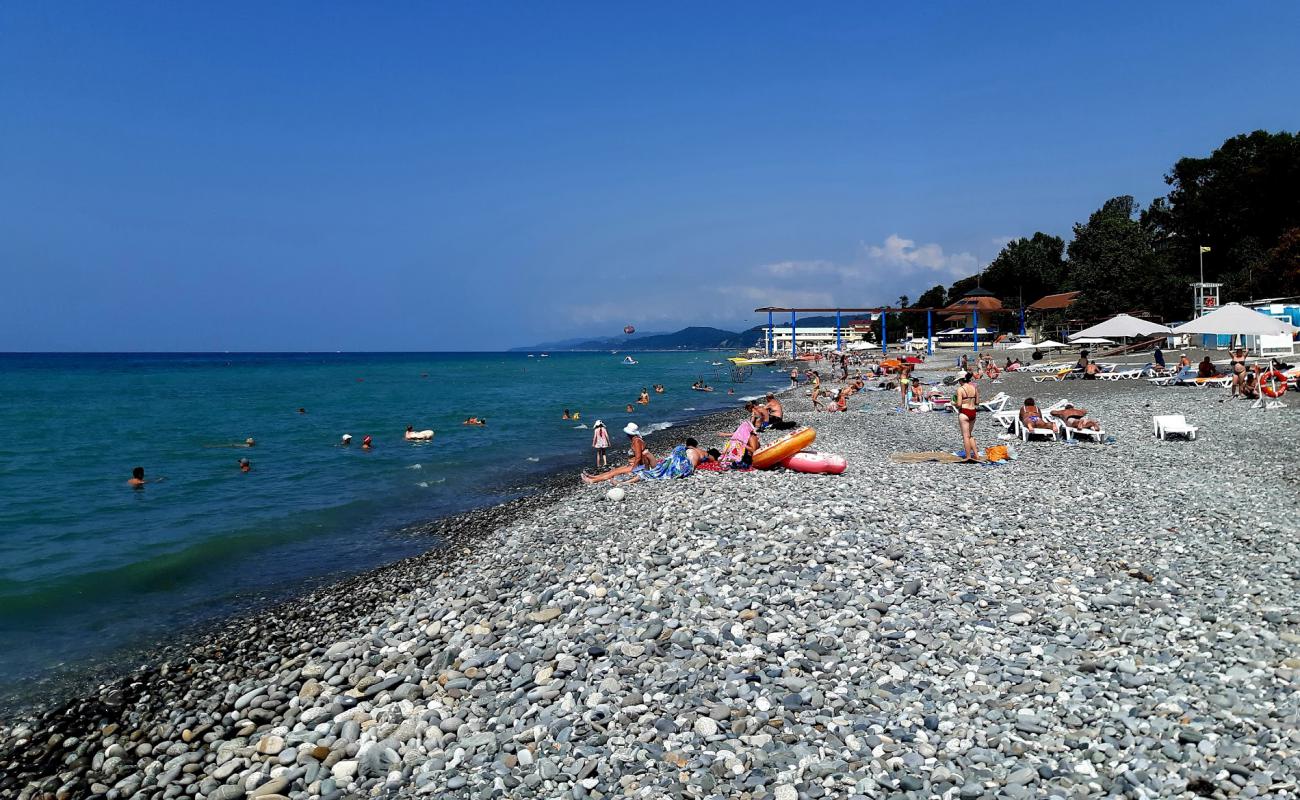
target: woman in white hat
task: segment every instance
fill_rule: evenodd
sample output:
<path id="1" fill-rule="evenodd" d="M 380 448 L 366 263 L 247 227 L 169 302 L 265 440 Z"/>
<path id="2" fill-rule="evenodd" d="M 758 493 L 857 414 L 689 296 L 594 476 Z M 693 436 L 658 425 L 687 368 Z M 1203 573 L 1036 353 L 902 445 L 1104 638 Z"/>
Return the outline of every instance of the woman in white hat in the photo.
<path id="1" fill-rule="evenodd" d="M 654 467 L 658 461 L 647 449 L 636 423 L 628 423 L 622 431 L 629 437 L 630 455 L 628 464 L 608 471 L 596 477 L 583 473 L 582 478 L 585 483 L 592 483 L 608 480 L 623 475 L 629 474 L 639 467 Z"/>

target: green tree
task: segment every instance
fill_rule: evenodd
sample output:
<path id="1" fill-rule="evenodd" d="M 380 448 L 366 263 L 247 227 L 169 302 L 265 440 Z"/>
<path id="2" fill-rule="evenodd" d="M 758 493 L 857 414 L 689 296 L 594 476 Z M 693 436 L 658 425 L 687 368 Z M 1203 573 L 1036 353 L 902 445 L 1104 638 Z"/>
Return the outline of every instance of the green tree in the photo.
<path id="1" fill-rule="evenodd" d="M 1190 295 L 1169 268 L 1165 258 L 1157 246 L 1155 233 L 1137 217 L 1138 207 L 1132 196 L 1120 196 L 1109 200 L 1084 223 L 1074 225 L 1074 240 L 1069 244 L 1067 270 L 1071 287 L 1083 292 L 1072 310 L 1073 315 L 1088 319 L 1124 312 L 1143 311 L 1166 316 L 1186 316 Z"/>
<path id="2" fill-rule="evenodd" d="M 1276 264 L 1270 255 L 1287 232 L 1300 226 L 1300 136 L 1289 132 L 1272 133 L 1260 130 L 1228 139 L 1206 158 L 1180 158 L 1165 179 L 1171 188 L 1167 198 L 1154 201 L 1142 219 L 1162 241 L 1161 248 L 1178 274 L 1189 282 L 1199 279 L 1199 246 L 1212 247 L 1204 262 L 1206 281 L 1224 282 L 1224 299 L 1247 299 L 1252 296 L 1277 295 L 1280 276 L 1273 271 Z"/>
<path id="3" fill-rule="evenodd" d="M 1066 244 L 1061 238 L 1037 231 L 1032 237 L 1013 240 L 1006 245 L 982 273 L 981 286 L 1000 297 L 1009 308 L 1031 303 L 1045 295 L 1062 291 L 1066 275 L 1066 263 L 1063 257 Z"/>
<path id="4" fill-rule="evenodd" d="M 937 285 L 927 290 L 916 300 L 912 307 L 920 308 L 939 308 L 946 305 L 946 291 L 943 286 Z"/>
<path id="5" fill-rule="evenodd" d="M 955 281 L 949 288 L 946 299 L 945 305 L 951 305 L 961 298 L 972 289 L 979 285 L 980 275 L 977 274 Z"/>

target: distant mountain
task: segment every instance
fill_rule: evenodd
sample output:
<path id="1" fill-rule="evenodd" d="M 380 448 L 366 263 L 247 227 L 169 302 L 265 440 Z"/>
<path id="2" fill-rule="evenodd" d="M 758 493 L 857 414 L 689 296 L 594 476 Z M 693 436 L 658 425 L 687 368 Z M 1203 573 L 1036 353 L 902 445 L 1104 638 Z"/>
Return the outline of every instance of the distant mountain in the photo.
<path id="1" fill-rule="evenodd" d="M 738 349 L 752 346 L 761 340 L 761 333 L 750 331 L 739 333 L 716 328 L 694 326 L 670 333 L 653 333 L 645 335 L 564 340 L 529 347 L 513 348 L 512 351 L 602 351 L 606 350 L 635 351 Z"/>
<path id="2" fill-rule="evenodd" d="M 530 346 L 510 348 L 510 352 L 554 351 L 577 350 L 598 350 L 619 349 L 634 338 L 626 335 L 603 337 L 578 337 L 541 343 Z M 640 336 L 662 335 L 668 332 L 646 332 Z"/>
<path id="3" fill-rule="evenodd" d="M 631 336 L 616 336 L 593 338 L 575 338 L 543 343 L 527 347 L 512 348 L 512 352 L 569 351 L 627 351 L 743 349 L 761 345 L 764 340 L 765 323 L 740 332 L 733 332 L 711 327 L 690 327 L 671 333 L 648 333 Z M 834 327 L 835 316 L 810 316 L 797 319 L 799 327 Z M 853 321 L 864 318 L 857 315 L 844 315 L 841 320 L 846 327 Z M 775 328 L 789 328 L 790 320 L 773 319 Z"/>

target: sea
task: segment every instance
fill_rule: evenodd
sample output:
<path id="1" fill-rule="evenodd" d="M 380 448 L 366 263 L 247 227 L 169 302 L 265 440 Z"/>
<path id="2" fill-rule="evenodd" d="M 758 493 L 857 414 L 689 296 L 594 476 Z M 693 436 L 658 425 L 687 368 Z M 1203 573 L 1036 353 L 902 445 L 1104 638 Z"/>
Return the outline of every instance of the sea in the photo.
<path id="1" fill-rule="evenodd" d="M 27 706 L 84 675 L 124 662 L 167 635 L 290 598 L 307 588 L 423 552 L 437 544 L 414 530 L 423 522 L 526 495 L 547 477 L 593 464 L 590 424 L 603 419 L 616 446 L 628 421 L 654 432 L 739 403 L 786 382 L 778 369 L 736 373 L 721 353 L 635 353 L 635 366 L 610 353 L 0 354 L 0 709 Z M 436 431 L 431 442 L 404 441 L 406 426 Z M 646 407 L 633 403 L 643 387 L 665 386 Z M 126 483 L 138 465 L 150 483 L 136 490 Z M 697 379 L 716 387 L 712 394 L 690 390 Z M 462 425 L 469 415 L 487 420 L 482 428 Z M 249 458 L 251 471 L 241 472 L 239 459 Z M 359 446 L 369 434 L 373 449 Z"/>

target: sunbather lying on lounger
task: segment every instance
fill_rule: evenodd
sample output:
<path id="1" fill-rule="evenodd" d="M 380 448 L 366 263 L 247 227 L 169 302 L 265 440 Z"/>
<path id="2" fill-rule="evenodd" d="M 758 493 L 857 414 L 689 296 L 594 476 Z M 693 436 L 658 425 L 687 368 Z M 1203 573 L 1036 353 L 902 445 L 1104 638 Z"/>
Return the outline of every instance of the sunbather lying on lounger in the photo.
<path id="1" fill-rule="evenodd" d="M 1086 418 L 1087 411 L 1076 407 L 1071 404 L 1066 404 L 1064 408 L 1052 412 L 1052 416 L 1060 418 L 1067 427 L 1079 430 L 1102 430 L 1099 422 Z"/>
<path id="2" fill-rule="evenodd" d="M 1058 424 L 1048 419 L 1037 406 L 1033 398 L 1026 398 L 1019 414 L 1021 424 L 1028 429 L 1050 429 L 1055 435 L 1059 430 Z"/>

